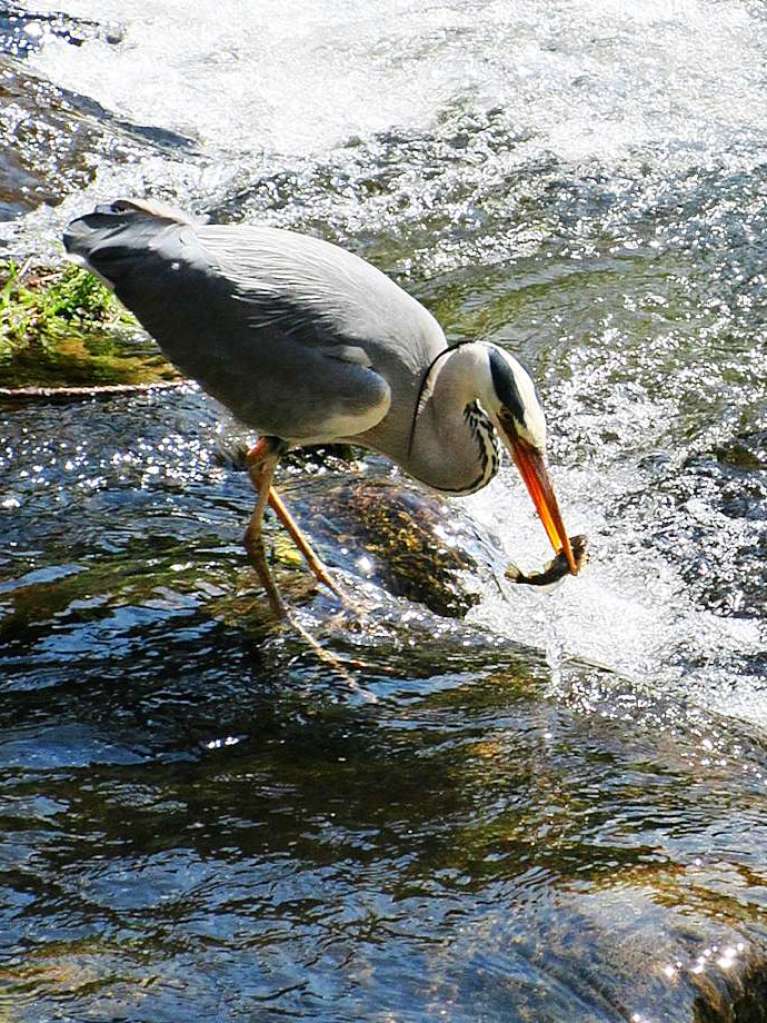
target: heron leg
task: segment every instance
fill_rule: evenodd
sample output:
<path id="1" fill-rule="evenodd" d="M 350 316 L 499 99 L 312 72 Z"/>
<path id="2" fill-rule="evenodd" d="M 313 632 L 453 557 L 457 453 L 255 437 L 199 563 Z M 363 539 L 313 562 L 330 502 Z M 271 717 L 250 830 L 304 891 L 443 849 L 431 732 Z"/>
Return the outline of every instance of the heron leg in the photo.
<path id="1" fill-rule="evenodd" d="M 257 501 L 246 530 L 244 540 L 245 547 L 265 590 L 272 610 L 277 618 L 287 618 L 286 610 L 267 563 L 263 539 L 263 517 L 270 495 L 273 475 L 280 458 L 285 449 L 284 443 L 277 438 L 266 437 L 260 439 L 256 445 L 249 451 L 246 457 L 250 479 L 257 493 Z"/>
<path id="2" fill-rule="evenodd" d="M 304 557 L 309 568 L 316 578 L 333 592 L 342 602 L 346 600 L 344 593 L 333 579 L 327 568 L 314 551 L 309 541 L 292 516 L 274 487 L 271 485 L 269 493 L 269 504 L 289 533 L 295 544 Z"/>
<path id="3" fill-rule="evenodd" d="M 287 449 L 287 444 L 278 438 L 262 437 L 246 455 L 246 462 L 251 480 L 258 494 L 258 499 L 245 536 L 245 546 L 265 588 L 274 613 L 280 617 L 287 617 L 287 613 L 267 565 L 262 538 L 262 525 L 266 502 L 270 505 L 304 557 L 310 570 L 319 581 L 331 590 L 345 607 L 351 607 L 348 599 L 312 547 L 308 539 L 298 525 L 272 484 L 273 475 L 280 457 Z"/>

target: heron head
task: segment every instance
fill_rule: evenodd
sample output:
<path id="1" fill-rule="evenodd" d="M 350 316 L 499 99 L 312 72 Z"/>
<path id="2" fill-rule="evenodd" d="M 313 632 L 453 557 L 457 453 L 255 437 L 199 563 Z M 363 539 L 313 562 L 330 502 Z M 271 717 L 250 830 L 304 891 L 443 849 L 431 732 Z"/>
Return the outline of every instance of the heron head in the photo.
<path id="1" fill-rule="evenodd" d="M 490 376 L 490 394 L 483 396 L 482 402 L 496 429 L 507 447 L 528 490 L 551 543 L 557 553 L 564 552 L 572 574 L 577 574 L 578 568 L 562 519 L 546 463 L 546 426 L 544 414 L 530 376 L 518 361 L 500 348 L 487 345 Z"/>

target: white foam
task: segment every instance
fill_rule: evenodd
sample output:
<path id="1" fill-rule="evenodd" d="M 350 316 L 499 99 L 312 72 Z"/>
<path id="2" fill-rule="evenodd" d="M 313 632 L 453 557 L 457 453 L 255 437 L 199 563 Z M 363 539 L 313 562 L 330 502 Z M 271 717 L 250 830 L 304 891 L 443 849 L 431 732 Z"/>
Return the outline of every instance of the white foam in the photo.
<path id="1" fill-rule="evenodd" d="M 158 125 L 193 136 L 213 153 L 296 156 L 321 153 L 354 137 L 400 128 L 430 129 L 450 109 L 502 107 L 507 123 L 534 148 L 568 161 L 615 160 L 648 147 L 661 147 L 658 159 L 667 160 L 678 150 L 721 156 L 724 141 L 748 148 L 756 162 L 765 151 L 767 96 L 763 88 L 763 54 L 767 45 L 767 24 L 748 4 L 683 0 L 634 4 L 590 0 L 542 5 L 535 0 L 468 4 L 461 0 L 391 0 L 385 5 L 356 4 L 346 0 L 262 0 L 254 5 L 235 0 L 203 0 L 192 7 L 177 0 L 161 0 L 148 6 L 135 0 L 52 0 L 37 7 L 126 26 L 123 40 L 117 47 L 94 38 L 78 48 L 51 37 L 31 61 L 48 79 L 96 99 L 107 108 L 139 123 Z"/>
<path id="2" fill-rule="evenodd" d="M 767 706 L 761 693 L 763 682 L 744 676 L 740 661 L 765 649 L 764 626 L 756 619 L 721 616 L 700 606 L 676 564 L 650 545 L 641 542 L 643 524 L 604 516 L 613 498 L 634 488 L 638 481 L 625 469 L 614 468 L 596 487 L 593 472 L 557 469 L 557 490 L 569 499 L 562 502 L 566 527 L 571 535 L 584 531 L 590 537 L 591 561 L 577 578 L 566 577 L 553 592 L 509 584 L 502 597 L 494 586 L 487 586 L 482 603 L 470 613 L 474 621 L 548 654 L 553 681 L 557 682 L 563 658 L 575 657 L 628 678 L 660 696 L 684 692 L 693 702 L 755 722 L 767 723 Z M 468 499 L 473 515 L 501 536 L 511 561 L 529 571 L 543 565 L 552 556 L 544 533 L 521 483 L 510 468 L 486 490 Z M 738 693 L 732 691 L 737 677 Z"/>

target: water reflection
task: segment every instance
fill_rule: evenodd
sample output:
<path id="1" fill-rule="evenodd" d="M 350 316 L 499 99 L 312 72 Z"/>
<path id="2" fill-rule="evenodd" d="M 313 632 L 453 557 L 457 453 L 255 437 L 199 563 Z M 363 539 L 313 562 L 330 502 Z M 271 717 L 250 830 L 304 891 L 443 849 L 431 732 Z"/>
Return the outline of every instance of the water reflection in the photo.
<path id="1" fill-rule="evenodd" d="M 1 781 L 7 797 L 2 857 L 19 897 L 6 923 L 16 950 L 20 1002 L 27 977 L 38 991 L 102 1014 L 116 997 L 125 1010 L 169 1019 L 181 998 L 233 1019 L 271 1000 L 281 1012 L 341 1019 L 440 1003 L 467 1020 L 481 998 L 494 1020 L 525 1008 L 553 1021 L 567 1004 L 612 1019 L 646 989 L 658 1004 L 681 1010 L 695 995 L 694 970 L 664 992 L 658 988 L 667 948 L 692 948 L 709 933 L 721 948 L 735 931 L 706 923 L 711 901 L 755 939 L 760 930 L 741 900 L 741 878 L 757 876 L 765 836 L 761 816 L 762 784 L 751 784 L 738 769 L 724 772 L 721 789 L 694 769 L 694 738 L 679 736 L 659 747 L 656 731 L 584 716 L 539 700 L 540 685 L 509 651 L 495 651 L 493 667 L 456 649 L 455 659 L 471 676 L 430 679 L 433 694 L 370 708 L 328 702 L 321 682 L 306 665 L 296 676 L 282 665 L 279 688 L 266 681 L 278 665 L 247 673 L 242 651 L 220 642 L 182 667 L 172 653 L 152 670 L 140 664 L 98 686 L 64 685 L 44 702 L 14 697 L 6 734 L 32 722 L 41 759 L 6 768 Z M 677 922 L 660 908 L 667 897 L 674 906 L 686 891 L 684 914 Z M 743 734 L 739 767 L 762 754 Z M 46 798 L 38 800 L 39 771 L 46 770 Z M 109 745 L 108 734 L 120 733 L 123 749 Z M 211 736 L 237 736 L 237 743 L 211 741 Z M 67 715 L 90 726 L 66 727 Z M 644 957 L 640 978 L 628 971 Z M 91 760 L 77 765 L 83 747 Z"/>
<path id="2" fill-rule="evenodd" d="M 8 512 L 2 591 L 3 745 L 0 766 L 5 840 L 0 843 L 6 890 L 7 982 L 17 1018 L 38 1019 L 41 1007 L 78 1016 L 121 1013 L 171 1019 L 193 1000 L 208 1016 L 230 1019 L 262 1011 L 330 1019 L 448 1012 L 457 1019 L 474 1018 L 479 1004 L 489 1019 L 559 1019 L 564 1011 L 609 1021 L 648 1005 L 678 1015 L 740 971 L 738 957 L 721 955 L 699 970 L 699 948 L 761 947 L 764 754 L 758 737 L 697 707 L 565 659 L 553 701 L 544 655 L 389 596 L 379 588 L 367 628 L 356 633 L 334 623 L 331 607 L 314 597 L 303 612 L 322 643 L 351 665 L 370 702 L 341 684 L 295 635 L 273 631 L 248 583 L 238 537 L 252 497 L 245 475 L 222 461 L 215 412 L 192 392 L 68 407 L 34 406 L 12 412 L 3 468 L 21 504 Z M 316 471 L 309 489 L 333 484 L 333 475 Z M 684 964 L 668 977 L 669 958 Z"/>

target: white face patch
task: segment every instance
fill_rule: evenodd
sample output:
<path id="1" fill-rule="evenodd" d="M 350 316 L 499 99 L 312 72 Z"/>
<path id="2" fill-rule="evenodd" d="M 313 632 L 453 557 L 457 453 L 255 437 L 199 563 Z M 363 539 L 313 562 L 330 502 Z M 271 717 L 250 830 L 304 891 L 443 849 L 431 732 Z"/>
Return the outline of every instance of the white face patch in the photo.
<path id="1" fill-rule="evenodd" d="M 514 362 L 515 379 L 525 412 L 525 423 L 520 423 L 514 418 L 520 436 L 540 450 L 544 450 L 546 445 L 546 425 L 544 413 L 537 396 L 533 382 L 525 369 L 509 357 L 509 363 Z"/>
<path id="2" fill-rule="evenodd" d="M 544 414 L 536 394 L 534 385 L 528 373 L 514 357 L 493 345 L 487 345 L 489 374 L 487 395 L 483 396 L 482 401 L 495 424 L 504 421 L 507 425 L 511 423 L 519 437 L 541 451 L 545 449 L 546 439 L 546 427 Z"/>

